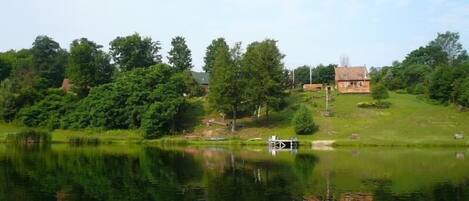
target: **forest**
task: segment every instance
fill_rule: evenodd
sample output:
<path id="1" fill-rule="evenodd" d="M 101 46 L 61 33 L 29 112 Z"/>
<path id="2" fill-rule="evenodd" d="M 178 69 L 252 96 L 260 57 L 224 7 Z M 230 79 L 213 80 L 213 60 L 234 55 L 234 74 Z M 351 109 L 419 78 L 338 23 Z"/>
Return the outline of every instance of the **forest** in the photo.
<path id="1" fill-rule="evenodd" d="M 236 119 L 248 116 L 255 118 L 268 117 L 270 111 L 280 110 L 286 106 L 285 98 L 289 96 L 291 89 L 310 82 L 310 67 L 313 83 L 333 83 L 336 64 L 320 65 L 314 68 L 306 65 L 295 68 L 295 83 L 292 78 L 293 74 L 283 63 L 284 54 L 280 51 L 277 40 L 267 39 L 250 43 L 244 49 L 240 42 L 234 44 L 230 47 L 224 38 L 214 39 L 206 50 L 203 69 L 209 76 L 210 84 L 208 92 L 201 87 L 192 76 L 191 71 L 193 67 L 191 53 L 185 38 L 179 36 L 172 39 L 171 48 L 168 52 L 167 63 L 163 63 L 161 44 L 149 37 L 144 37 L 136 33 L 128 36 L 118 37 L 109 43 L 109 51 L 104 50 L 103 46 L 85 38 L 75 39 L 66 50 L 49 36 L 37 36 L 30 49 L 11 50 L 0 53 L 0 120 L 29 127 L 38 127 L 52 129 L 77 129 L 92 128 L 115 129 L 143 129 L 145 138 L 151 139 L 181 132 L 185 129 L 186 111 L 190 106 L 190 99 L 196 97 L 204 97 L 212 110 L 232 119 L 231 130 L 235 131 L 237 127 Z M 396 61 L 390 66 L 369 68 L 373 84 L 378 83 L 398 93 L 416 94 L 418 98 L 437 104 L 455 104 L 464 112 L 469 107 L 469 56 L 459 40 L 459 34 L 452 32 L 439 33 L 435 39 L 427 44 L 412 51 L 401 62 Z M 69 79 L 73 85 L 70 91 L 61 89 L 63 79 Z"/>

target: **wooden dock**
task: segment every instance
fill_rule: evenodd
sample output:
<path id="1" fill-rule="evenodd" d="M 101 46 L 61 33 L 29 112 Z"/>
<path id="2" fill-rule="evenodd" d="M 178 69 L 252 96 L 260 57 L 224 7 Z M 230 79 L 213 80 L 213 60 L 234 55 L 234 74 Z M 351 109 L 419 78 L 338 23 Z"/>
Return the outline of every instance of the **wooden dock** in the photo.
<path id="1" fill-rule="evenodd" d="M 294 138 L 292 138 L 284 140 L 277 138 L 276 136 L 272 136 L 268 141 L 269 147 L 269 149 L 280 150 L 290 150 L 297 149 L 299 144 L 299 143 L 298 139 Z"/>

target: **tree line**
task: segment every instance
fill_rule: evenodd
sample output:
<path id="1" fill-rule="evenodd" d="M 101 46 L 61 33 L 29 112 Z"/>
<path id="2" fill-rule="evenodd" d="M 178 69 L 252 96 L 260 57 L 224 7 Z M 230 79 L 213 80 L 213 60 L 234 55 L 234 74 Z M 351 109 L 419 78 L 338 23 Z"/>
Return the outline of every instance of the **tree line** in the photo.
<path id="1" fill-rule="evenodd" d="M 439 33 L 436 39 L 432 40 L 428 44 L 410 52 L 402 62 L 396 61 L 390 66 L 386 66 L 381 68 L 370 68 L 370 74 L 372 79 L 372 83 L 380 83 L 390 89 L 398 92 L 416 94 L 427 100 L 443 104 L 457 104 L 464 108 L 469 107 L 469 57 L 459 40 L 460 38 L 459 34 L 454 32 L 446 32 L 444 33 Z"/>
<path id="2" fill-rule="evenodd" d="M 60 47 L 59 43 L 47 36 L 37 36 L 30 49 L 12 50 L 0 53 L 0 117 L 6 122 L 15 122 L 29 127 L 64 128 L 89 128 L 123 129 L 140 128 L 145 129 L 146 137 L 151 138 L 178 131 L 178 118 L 187 103 L 184 98 L 192 93 L 198 86 L 192 78 L 190 71 L 192 64 L 191 52 L 186 43 L 184 38 L 179 36 L 172 39 L 171 43 L 172 47 L 168 54 L 168 65 L 162 62 L 160 42 L 135 34 L 123 37 L 118 37 L 111 41 L 109 52 L 104 51 L 102 46 L 86 38 L 75 39 L 70 45 L 69 51 Z M 67 93 L 60 88 L 65 77 L 72 82 L 71 92 Z"/>
<path id="3" fill-rule="evenodd" d="M 179 36 L 172 39 L 171 48 L 168 54 L 168 65 L 162 62 L 160 43 L 148 37 L 143 37 L 136 33 L 128 36 L 118 37 L 111 41 L 109 51 L 103 50 L 103 46 L 86 38 L 75 39 L 70 45 L 69 51 L 63 48 L 49 36 L 37 36 L 30 49 L 12 50 L 0 53 L 0 116 L 3 121 L 16 123 L 30 127 L 36 127 L 73 129 L 90 128 L 119 129 L 141 129 L 145 131 L 145 137 L 154 138 L 184 130 L 182 118 L 189 105 L 187 97 L 203 95 L 203 91 L 191 75 L 192 62 L 191 53 L 184 38 Z M 284 56 L 279 50 L 275 40 L 266 40 L 249 44 L 243 53 L 240 42 L 229 48 L 224 38 L 217 38 L 207 48 L 203 68 L 209 75 L 211 83 L 208 98 L 212 109 L 225 114 L 232 114 L 235 120 L 238 115 L 259 114 L 262 110 L 268 115 L 269 111 L 281 108 L 284 103 L 285 89 L 288 81 L 282 60 Z M 66 77 L 72 84 L 70 93 L 59 88 Z M 233 129 L 237 127 L 234 120 Z"/>

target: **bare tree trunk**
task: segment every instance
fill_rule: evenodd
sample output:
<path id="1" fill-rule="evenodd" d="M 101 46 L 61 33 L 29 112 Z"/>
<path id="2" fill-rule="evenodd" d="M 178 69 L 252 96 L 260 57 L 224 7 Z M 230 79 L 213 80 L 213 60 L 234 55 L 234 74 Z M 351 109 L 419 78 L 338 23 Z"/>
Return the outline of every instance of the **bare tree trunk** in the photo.
<path id="1" fill-rule="evenodd" d="M 257 111 L 257 119 L 258 121 L 260 117 L 261 107 L 259 104 Z"/>
<path id="2" fill-rule="evenodd" d="M 236 128 L 237 111 L 237 108 L 236 105 L 233 109 L 233 118 L 232 123 L 231 132 L 235 132 Z"/>

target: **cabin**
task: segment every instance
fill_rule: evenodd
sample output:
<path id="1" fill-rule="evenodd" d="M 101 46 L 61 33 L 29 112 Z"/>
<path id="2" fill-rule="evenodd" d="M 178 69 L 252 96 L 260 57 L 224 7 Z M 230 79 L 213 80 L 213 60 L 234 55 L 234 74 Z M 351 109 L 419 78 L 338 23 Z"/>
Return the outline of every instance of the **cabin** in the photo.
<path id="1" fill-rule="evenodd" d="M 323 84 L 304 84 L 303 86 L 303 90 L 306 91 L 321 91 L 323 88 Z"/>
<path id="2" fill-rule="evenodd" d="M 360 66 L 358 67 L 339 67 L 335 68 L 335 79 L 336 89 L 341 93 L 370 93 L 371 89 L 370 80 L 366 66 Z"/>
<path id="3" fill-rule="evenodd" d="M 208 91 L 209 81 L 209 77 L 208 73 L 202 72 L 195 72 L 193 71 L 191 72 L 192 76 L 199 85 L 206 91 Z"/>

